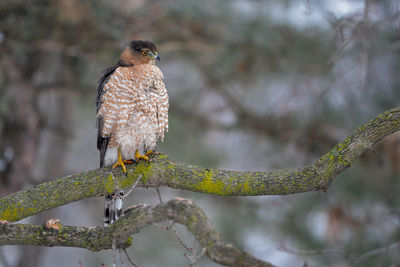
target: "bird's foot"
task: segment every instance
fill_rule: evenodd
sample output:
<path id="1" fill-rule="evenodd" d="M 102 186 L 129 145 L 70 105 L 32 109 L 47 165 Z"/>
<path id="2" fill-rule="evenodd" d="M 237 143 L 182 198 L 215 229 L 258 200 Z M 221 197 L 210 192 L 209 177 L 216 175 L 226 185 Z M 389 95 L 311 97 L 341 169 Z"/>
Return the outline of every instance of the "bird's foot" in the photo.
<path id="1" fill-rule="evenodd" d="M 148 151 L 145 155 L 141 155 L 137 149 L 135 152 L 135 161 L 137 162 L 141 159 L 143 159 L 147 161 L 149 160 L 149 157 L 148 156 L 152 153 L 154 152 L 151 150 Z"/>
<path id="2" fill-rule="evenodd" d="M 118 166 L 121 166 L 123 170 L 123 171 L 126 175 L 127 171 L 125 165 L 125 164 L 129 164 L 134 162 L 130 160 L 122 160 L 122 158 L 119 158 L 117 162 L 112 166 L 112 169 L 114 169 Z"/>

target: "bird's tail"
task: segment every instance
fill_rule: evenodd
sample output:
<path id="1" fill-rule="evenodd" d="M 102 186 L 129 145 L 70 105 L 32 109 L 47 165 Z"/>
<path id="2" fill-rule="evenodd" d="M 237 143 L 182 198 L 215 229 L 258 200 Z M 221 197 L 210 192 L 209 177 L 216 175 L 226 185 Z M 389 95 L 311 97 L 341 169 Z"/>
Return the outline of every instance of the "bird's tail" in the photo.
<path id="1" fill-rule="evenodd" d="M 124 195 L 122 191 L 115 193 L 106 195 L 105 199 L 104 214 L 104 219 L 103 217 L 104 222 L 104 226 L 108 226 L 118 220 L 118 218 L 122 215 L 122 211 L 123 197 Z"/>

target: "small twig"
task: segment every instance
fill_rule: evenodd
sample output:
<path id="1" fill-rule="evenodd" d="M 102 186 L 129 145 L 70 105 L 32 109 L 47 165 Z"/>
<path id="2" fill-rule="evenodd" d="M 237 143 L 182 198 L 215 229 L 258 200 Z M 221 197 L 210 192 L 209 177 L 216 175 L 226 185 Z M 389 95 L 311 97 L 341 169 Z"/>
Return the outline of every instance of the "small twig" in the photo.
<path id="1" fill-rule="evenodd" d="M 121 249 L 118 250 L 120 260 L 122 267 L 125 267 L 125 263 L 124 263 L 121 251 Z"/>
<path id="2" fill-rule="evenodd" d="M 140 175 L 132 186 L 128 191 L 129 192 L 124 193 L 123 199 L 124 198 L 126 198 L 132 191 L 137 185 L 141 179 L 141 177 Z"/>
<path id="3" fill-rule="evenodd" d="M 176 229 L 174 225 L 176 223 L 173 221 L 169 221 L 169 225 L 165 226 L 157 223 L 154 223 L 152 224 L 158 227 L 167 231 L 172 230 L 175 234 L 176 235 L 178 240 L 183 247 L 190 252 L 194 251 L 193 250 L 192 248 L 185 243 L 179 233 Z"/>
<path id="4" fill-rule="evenodd" d="M 84 267 L 82 261 L 78 261 L 80 267 Z"/>
<path id="5" fill-rule="evenodd" d="M 189 266 L 191 267 L 195 267 L 195 263 L 193 261 L 193 257 L 194 259 L 197 249 L 197 243 L 198 242 L 194 241 L 194 245 L 192 251 L 191 250 L 191 255 L 189 255 L 185 253 L 184 252 L 184 256 L 189 260 Z"/>
<path id="6" fill-rule="evenodd" d="M 278 248 L 278 250 L 286 252 L 292 254 L 302 256 L 309 256 L 325 254 L 333 254 L 346 255 L 346 253 L 342 251 L 330 250 L 300 250 L 289 248 L 284 245 L 280 245 Z"/>
<path id="7" fill-rule="evenodd" d="M 194 266 L 194 264 L 203 256 L 207 249 L 203 248 L 199 255 L 196 255 L 197 249 L 197 245 L 198 245 L 197 241 L 195 241 L 194 246 L 194 248 L 192 248 L 184 242 L 183 238 L 181 236 L 175 227 L 175 222 L 173 221 L 169 221 L 169 225 L 165 226 L 157 223 L 152 224 L 160 228 L 168 231 L 171 230 L 175 233 L 179 242 L 187 251 L 191 253 L 192 254 L 188 254 L 184 253 L 184 256 L 190 261 L 189 266 L 195 267 Z"/>
<path id="8" fill-rule="evenodd" d="M 112 259 L 113 259 L 112 263 L 112 267 L 116 267 L 116 252 L 117 254 L 115 239 L 113 239 L 112 244 L 113 255 Z"/>
<path id="9" fill-rule="evenodd" d="M 398 249 L 400 246 L 400 242 L 395 242 L 397 243 L 390 244 L 390 245 L 375 249 L 358 256 L 354 256 L 349 259 L 349 261 L 353 264 L 359 264 L 363 261 L 371 257 L 380 255 L 381 254 L 387 253 L 391 250 Z"/>
<path id="10" fill-rule="evenodd" d="M 176 235 L 179 241 L 184 248 L 190 252 L 193 253 L 193 249 L 190 247 L 185 243 L 180 235 L 173 224 L 172 223 L 171 228 Z"/>
<path id="11" fill-rule="evenodd" d="M 201 251 L 195 258 L 196 262 L 202 257 L 204 256 L 207 250 L 207 249 L 203 247 Z"/>
<path id="12" fill-rule="evenodd" d="M 128 261 L 133 265 L 131 266 L 138 267 L 138 266 L 130 257 L 126 250 L 127 249 L 123 249 L 124 252 L 128 260 Z"/>
<path id="13" fill-rule="evenodd" d="M 141 179 L 141 177 L 140 175 L 132 186 L 126 193 L 124 192 L 123 196 L 120 197 L 122 198 L 126 198 L 137 185 Z M 109 172 L 111 175 L 116 186 L 118 191 L 122 191 L 119 186 L 118 180 L 115 177 L 112 172 Z"/>
<path id="14" fill-rule="evenodd" d="M 389 251 L 400 247 L 400 242 L 397 242 L 386 246 L 372 250 L 361 255 L 355 256 L 348 256 L 348 254 L 344 252 L 331 250 L 296 250 L 288 248 L 282 244 L 279 248 L 279 250 L 287 252 L 293 254 L 303 256 L 311 256 L 325 254 L 337 254 L 342 255 L 346 258 L 348 258 L 348 262 L 352 264 L 360 264 L 360 263 L 368 258 L 389 252 Z"/>
<path id="15" fill-rule="evenodd" d="M 156 187 L 157 195 L 158 193 L 159 203 L 163 203 L 163 202 L 160 192 L 159 187 Z"/>
<path id="16" fill-rule="evenodd" d="M 197 255 L 196 256 L 198 249 L 197 250 L 198 244 L 198 243 L 195 239 L 194 244 L 194 248 L 191 255 L 189 255 L 185 254 L 185 257 L 190 261 L 189 266 L 191 267 L 195 267 L 196 262 L 202 257 L 203 257 L 206 251 L 206 248 L 202 248 L 201 252 Z"/>

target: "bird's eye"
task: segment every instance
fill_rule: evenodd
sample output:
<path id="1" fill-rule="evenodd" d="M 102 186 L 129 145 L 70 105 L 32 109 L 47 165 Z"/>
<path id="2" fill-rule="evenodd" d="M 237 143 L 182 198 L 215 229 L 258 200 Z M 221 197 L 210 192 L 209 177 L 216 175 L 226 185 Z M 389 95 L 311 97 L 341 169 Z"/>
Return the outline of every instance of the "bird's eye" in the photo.
<path id="1" fill-rule="evenodd" d="M 149 51 L 146 50 L 142 51 L 142 54 L 145 56 L 149 55 L 148 54 L 148 52 Z"/>

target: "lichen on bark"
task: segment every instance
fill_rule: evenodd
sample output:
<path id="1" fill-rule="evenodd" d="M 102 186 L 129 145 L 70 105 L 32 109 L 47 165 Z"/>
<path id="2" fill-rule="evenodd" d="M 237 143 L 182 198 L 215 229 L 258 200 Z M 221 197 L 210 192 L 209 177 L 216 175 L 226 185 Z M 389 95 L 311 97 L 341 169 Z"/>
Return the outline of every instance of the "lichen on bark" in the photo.
<path id="1" fill-rule="evenodd" d="M 166 186 L 174 188 L 224 196 L 281 195 L 312 191 L 326 191 L 334 178 L 352 165 L 356 159 L 386 136 L 400 129 L 400 106 L 382 114 L 360 127 L 351 135 L 313 163 L 300 169 L 277 170 L 261 172 L 239 172 L 224 170 L 208 169 L 173 161 L 163 154 L 154 154 L 148 162 L 140 162 L 129 165 L 127 176 L 119 170 L 111 171 L 109 167 L 75 174 L 16 192 L 0 199 L 0 219 L 14 222 L 48 209 L 83 199 L 100 195 L 122 189 L 128 189 L 140 179 L 137 186 L 146 187 Z M 223 242 L 202 211 L 188 200 L 176 200 L 163 204 L 137 207 L 129 210 L 126 216 L 108 228 L 97 227 L 91 228 L 68 226 L 62 226 L 58 229 L 47 229 L 41 226 L 6 223 L 0 223 L 0 245 L 9 245 L 24 244 L 50 246 L 69 246 L 86 248 L 92 250 L 109 249 L 113 240 L 117 239 L 119 248 L 123 248 L 130 245 L 130 236 L 144 226 L 163 220 L 171 220 L 186 225 L 207 251 L 207 255 L 216 262 L 233 266 L 246 266 L 247 262 L 260 265 L 272 266 L 268 263 L 262 262 L 231 245 Z"/>

